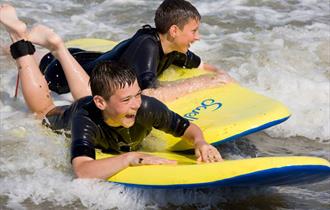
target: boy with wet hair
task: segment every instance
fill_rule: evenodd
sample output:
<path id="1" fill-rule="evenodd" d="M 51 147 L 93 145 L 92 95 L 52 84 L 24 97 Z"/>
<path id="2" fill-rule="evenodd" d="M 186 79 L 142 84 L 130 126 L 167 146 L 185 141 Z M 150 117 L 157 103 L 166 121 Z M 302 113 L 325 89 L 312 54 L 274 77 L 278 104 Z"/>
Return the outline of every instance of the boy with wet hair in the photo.
<path id="1" fill-rule="evenodd" d="M 144 26 L 131 38 L 121 42 L 111 50 L 104 53 L 94 52 L 90 52 L 79 49 L 69 49 L 72 54 L 83 67 L 89 76 L 93 69 L 98 62 L 106 60 L 115 60 L 126 64 L 134 70 L 137 76 L 140 87 L 146 95 L 153 96 L 163 101 L 168 101 L 176 99 L 181 96 L 193 91 L 208 87 L 218 86 L 225 83 L 234 81 L 227 73 L 210 65 L 203 63 L 199 57 L 189 50 L 189 46 L 200 39 L 199 28 L 201 17 L 196 8 L 190 3 L 184 0 L 164 0 L 157 10 L 154 19 L 156 28 L 152 28 L 149 24 Z M 41 61 L 40 67 L 50 85 L 50 89 L 60 94 L 72 91 L 68 86 L 62 69 L 57 60 L 51 54 L 47 54 Z M 159 85 L 157 78 L 164 70 L 168 68 L 171 64 L 188 69 L 195 68 L 203 68 L 216 74 L 203 76 L 173 83 Z"/>
<path id="2" fill-rule="evenodd" d="M 163 103 L 154 98 L 142 95 L 136 76 L 130 67 L 114 61 L 103 61 L 97 64 L 91 74 L 90 81 L 91 89 L 83 82 L 90 77 L 86 74 L 80 74 L 81 78 L 77 81 L 74 72 L 85 72 L 66 48 L 61 38 L 50 29 L 41 25 L 34 27 L 29 33 L 24 23 L 18 19 L 14 7 L 4 3 L 0 8 L 0 22 L 7 30 L 13 43 L 10 47 L 11 56 L 15 59 L 21 81 L 22 90 L 27 106 L 39 118 L 43 118 L 43 123 L 54 130 L 71 130 L 71 159 L 74 172 L 79 178 L 97 178 L 106 179 L 130 166 L 161 164 L 176 164 L 175 161 L 141 153 L 136 151 L 145 137 L 149 134 L 153 127 L 189 141 L 195 146 L 195 152 L 198 161 L 209 162 L 215 162 L 223 160 L 216 148 L 206 143 L 200 128 L 167 108 Z M 49 92 L 47 83 L 40 71 L 34 57 L 35 49 L 34 44 L 44 47 L 51 51 L 53 56 L 60 62 L 67 77 L 75 102 L 70 105 L 62 106 L 55 106 Z M 113 151 L 121 153 L 114 157 L 99 160 L 95 160 L 95 148 L 105 151 Z"/>

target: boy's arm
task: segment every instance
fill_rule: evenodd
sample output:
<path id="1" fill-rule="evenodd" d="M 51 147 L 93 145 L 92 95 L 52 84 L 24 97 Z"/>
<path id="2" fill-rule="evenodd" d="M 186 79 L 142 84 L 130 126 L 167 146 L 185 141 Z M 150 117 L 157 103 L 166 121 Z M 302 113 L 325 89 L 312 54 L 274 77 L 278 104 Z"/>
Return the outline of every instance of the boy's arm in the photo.
<path id="1" fill-rule="evenodd" d="M 128 152 L 127 154 L 119 155 L 115 157 L 111 158 L 107 158 L 100 160 L 94 160 L 93 158 L 86 156 L 81 156 L 75 157 L 72 161 L 73 170 L 78 178 L 93 178 L 106 179 L 110 177 L 129 166 Z"/>
<path id="2" fill-rule="evenodd" d="M 129 152 L 124 154 L 118 155 L 114 157 L 97 160 L 94 160 L 93 158 L 85 156 L 81 156 L 75 157 L 72 161 L 73 169 L 75 173 L 78 178 L 90 178 L 107 179 L 121 171 L 130 166 L 152 165 L 165 164 L 176 164 L 176 161 L 162 158 L 155 156 L 150 155 L 136 152 Z"/>
<path id="3" fill-rule="evenodd" d="M 218 150 L 213 146 L 207 143 L 204 138 L 201 129 L 196 125 L 192 123 L 191 122 L 189 126 L 186 130 L 183 136 L 181 137 L 186 140 L 187 140 L 193 144 L 194 144 L 195 150 L 195 154 L 197 158 L 197 161 L 202 162 L 216 162 L 221 161 L 223 160 Z"/>
<path id="4" fill-rule="evenodd" d="M 190 93 L 207 88 L 216 87 L 226 84 L 228 80 L 226 76 L 220 73 L 215 74 L 204 75 L 183 80 L 173 82 L 169 82 L 163 83 L 157 88 L 150 88 L 143 90 L 143 94 L 149 96 L 154 97 L 163 102 L 167 102 L 175 100 L 189 93 Z"/>
<path id="5" fill-rule="evenodd" d="M 221 77 L 223 82 L 225 83 L 236 82 L 235 79 L 230 76 L 225 70 L 217 68 L 216 66 L 209 64 L 201 62 L 200 66 L 197 68 L 202 69 L 203 69 L 207 71 L 215 73 L 218 77 Z"/>
<path id="6" fill-rule="evenodd" d="M 219 71 L 224 71 L 219 69 L 218 68 L 213 65 L 212 65 L 205 63 L 201 62 L 198 68 L 201 69 L 203 69 L 207 71 L 215 73 Z"/>
<path id="7" fill-rule="evenodd" d="M 219 69 L 213 65 L 205 63 L 201 60 L 201 58 L 189 50 L 188 50 L 186 54 L 180 53 L 176 53 L 175 59 L 173 62 L 174 65 L 184 68 L 189 68 L 187 69 L 196 68 L 203 69 L 209 72 L 211 72 L 217 74 L 222 74 L 223 78 L 225 76 L 228 78 L 224 78 L 224 81 L 227 80 L 227 82 L 232 82 L 233 79 L 229 76 L 227 72 L 221 69 Z"/>
<path id="8" fill-rule="evenodd" d="M 80 111 L 73 119 L 72 123 L 71 134 L 72 141 L 71 150 L 72 161 L 73 169 L 78 178 L 93 178 L 106 179 L 114 175 L 124 169 L 130 166 L 153 164 L 175 164 L 176 162 L 171 160 L 165 159 L 158 157 L 136 152 L 131 152 L 115 156 L 116 157 L 107 158 L 99 160 L 95 160 L 95 142 L 99 137 L 100 133 L 99 128 L 83 111 Z"/>
<path id="9" fill-rule="evenodd" d="M 173 82 L 165 82 L 167 83 L 162 82 L 159 87 L 155 88 L 148 88 L 143 90 L 143 94 L 149 96 L 154 97 L 158 99 L 163 102 L 173 101 L 186 94 L 207 88 L 215 87 L 223 85 L 232 82 L 236 82 L 226 71 L 219 69 L 212 65 L 204 63 L 202 61 L 196 62 L 192 62 L 198 58 L 200 58 L 192 53 L 189 54 L 194 55 L 195 59 L 191 58 L 188 63 L 188 67 L 196 67 L 201 68 L 214 74 L 204 75 L 197 77 L 190 78 Z M 178 59 L 174 64 L 179 66 L 183 66 L 184 60 L 179 62 L 178 63 Z M 196 66 L 197 62 L 199 64 Z"/>

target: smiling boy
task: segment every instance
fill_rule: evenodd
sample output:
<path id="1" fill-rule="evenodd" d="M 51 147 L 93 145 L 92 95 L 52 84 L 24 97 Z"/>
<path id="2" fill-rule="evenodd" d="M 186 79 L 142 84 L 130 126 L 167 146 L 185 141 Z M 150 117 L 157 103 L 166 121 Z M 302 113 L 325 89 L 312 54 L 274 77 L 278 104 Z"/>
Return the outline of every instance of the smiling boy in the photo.
<path id="1" fill-rule="evenodd" d="M 103 53 L 87 52 L 80 49 L 70 49 L 73 55 L 82 66 L 86 72 L 90 75 L 93 69 L 98 62 L 106 60 L 115 60 L 128 65 L 134 70 L 137 76 L 139 85 L 145 94 L 156 97 L 163 101 L 167 101 L 175 99 L 190 92 L 203 88 L 221 85 L 221 84 L 234 81 L 227 73 L 211 65 L 206 64 L 201 61 L 200 57 L 189 50 L 189 47 L 196 41 L 200 40 L 199 29 L 201 16 L 195 7 L 190 3 L 184 0 L 164 0 L 156 11 L 154 20 L 156 28 L 146 25 L 141 29 L 131 38 L 121 42 L 110 51 Z M 164 70 L 168 68 L 171 64 L 188 69 L 193 68 L 202 68 L 216 73 L 211 76 L 203 76 L 199 78 L 188 79 L 179 83 L 169 85 L 159 84 L 157 78 Z M 58 65 L 58 61 L 48 53 L 41 61 L 40 67 L 50 85 L 50 89 L 58 93 L 65 93 L 71 90 L 68 86 L 62 72 L 61 65 Z M 79 72 L 74 73 L 78 79 Z M 68 77 L 67 73 L 64 74 Z"/>

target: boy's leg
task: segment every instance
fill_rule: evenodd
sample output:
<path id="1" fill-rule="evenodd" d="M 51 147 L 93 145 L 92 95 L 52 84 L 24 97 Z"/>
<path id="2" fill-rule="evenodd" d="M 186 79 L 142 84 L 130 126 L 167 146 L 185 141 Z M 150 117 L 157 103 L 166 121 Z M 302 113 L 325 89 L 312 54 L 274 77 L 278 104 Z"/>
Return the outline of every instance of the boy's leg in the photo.
<path id="1" fill-rule="evenodd" d="M 16 62 L 21 80 L 22 89 L 23 95 L 29 109 L 33 112 L 37 114 L 37 117 L 44 117 L 49 111 L 55 107 L 49 92 L 48 85 L 43 75 L 42 75 L 36 62 L 32 55 L 24 55 L 16 59 Z M 0 23 L 4 25 L 11 38 L 14 43 L 21 40 L 27 40 L 27 34 L 26 25 L 21 21 L 17 18 L 15 8 L 9 5 L 5 4 L 0 6 Z"/>
<path id="2" fill-rule="evenodd" d="M 40 49 L 42 50 L 36 50 L 36 51 L 33 55 L 33 56 L 35 59 L 38 66 L 39 66 L 41 59 L 49 52 L 46 50 Z M 5 43 L 3 40 L 0 40 L 1 43 L 2 41 L 1 48 L 1 49 L 5 56 L 8 56 L 6 57 L 11 58 L 10 49 L 10 45 L 9 45 L 6 43 L 7 44 L 3 44 Z"/>
<path id="3" fill-rule="evenodd" d="M 65 46 L 61 38 L 51 29 L 45 26 L 41 25 L 37 25 L 30 31 L 29 35 L 29 39 L 32 43 L 37 44 L 46 48 L 54 55 L 54 57 L 58 59 L 62 67 L 69 85 L 70 90 L 73 97 L 76 100 L 83 97 L 91 95 L 91 91 L 89 85 L 89 76 L 71 54 Z"/>

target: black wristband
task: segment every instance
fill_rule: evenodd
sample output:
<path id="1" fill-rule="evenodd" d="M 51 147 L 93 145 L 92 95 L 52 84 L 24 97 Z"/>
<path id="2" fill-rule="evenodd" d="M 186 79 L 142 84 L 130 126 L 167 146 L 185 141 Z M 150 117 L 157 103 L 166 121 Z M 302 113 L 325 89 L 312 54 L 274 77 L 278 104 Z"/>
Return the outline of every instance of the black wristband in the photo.
<path id="1" fill-rule="evenodd" d="M 34 54 L 35 50 L 35 48 L 33 44 L 29 41 L 21 40 L 14 43 L 10 46 L 10 51 L 13 58 L 16 59 L 23 56 L 27 55 L 31 55 Z"/>

